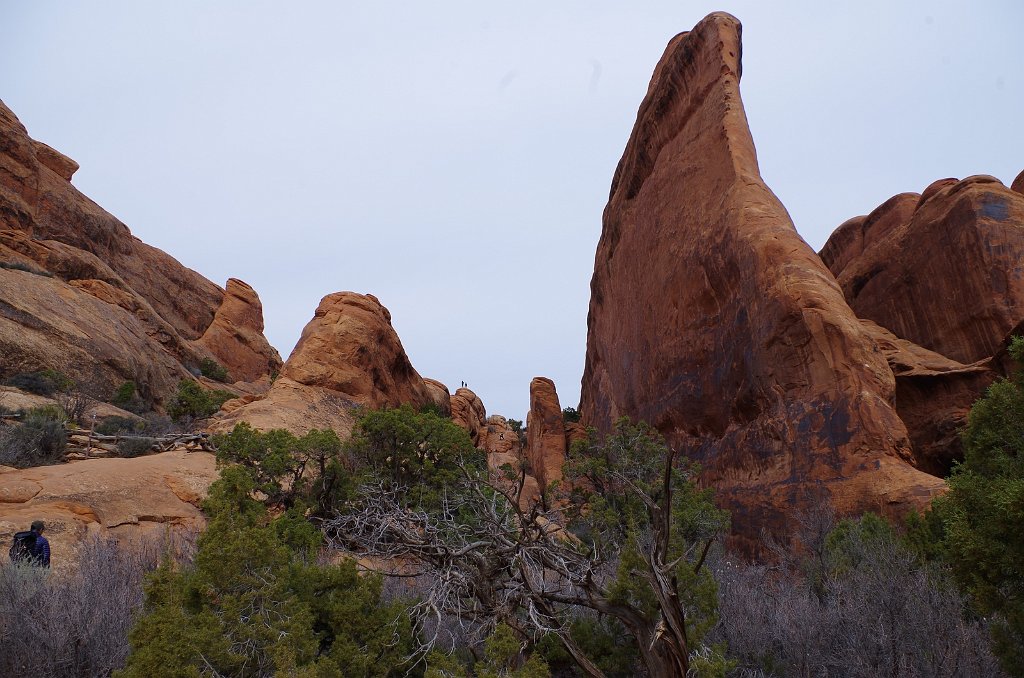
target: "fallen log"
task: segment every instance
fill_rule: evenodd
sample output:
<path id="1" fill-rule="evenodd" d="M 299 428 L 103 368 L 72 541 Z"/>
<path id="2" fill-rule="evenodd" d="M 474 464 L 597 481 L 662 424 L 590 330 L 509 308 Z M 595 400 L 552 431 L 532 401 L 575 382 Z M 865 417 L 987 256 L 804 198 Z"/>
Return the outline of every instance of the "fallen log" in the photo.
<path id="1" fill-rule="evenodd" d="M 69 460 L 87 459 L 91 456 L 104 457 L 115 455 L 119 452 L 119 444 L 127 441 L 142 440 L 151 442 L 151 452 L 164 452 L 179 449 L 190 451 L 200 450 L 210 452 L 217 451 L 210 441 L 209 433 L 188 433 L 155 435 L 137 434 L 100 434 L 87 429 L 67 429 L 68 435 L 68 445 L 69 451 L 65 458 Z"/>

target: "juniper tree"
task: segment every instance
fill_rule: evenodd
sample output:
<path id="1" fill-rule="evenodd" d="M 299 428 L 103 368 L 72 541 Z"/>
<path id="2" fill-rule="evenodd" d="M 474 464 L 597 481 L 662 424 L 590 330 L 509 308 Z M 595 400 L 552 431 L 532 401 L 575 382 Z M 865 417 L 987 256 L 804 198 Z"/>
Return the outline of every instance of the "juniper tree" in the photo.
<path id="1" fill-rule="evenodd" d="M 572 621 L 586 612 L 614 618 L 630 635 L 641 661 L 652 676 L 686 676 L 703 636 L 714 618 L 715 584 L 703 565 L 711 544 L 725 527 L 728 519 L 693 482 L 695 470 L 649 428 L 622 421 L 607 438 L 594 438 L 571 453 L 557 510 L 550 510 L 524 496 L 525 476 L 490 472 L 480 462 L 481 453 L 465 451 L 444 457 L 439 469 L 449 480 L 422 502 L 404 466 L 392 455 L 324 527 L 330 544 L 378 559 L 386 573 L 402 577 L 421 576 L 425 584 L 420 601 L 411 609 L 420 631 L 421 651 L 429 651 L 438 642 L 446 617 L 453 617 L 486 635 L 498 622 L 506 624 L 521 638 L 531 640 L 553 634 L 588 676 L 605 675 L 572 635 Z M 426 448 L 413 440 L 403 448 L 413 466 L 422 461 Z M 723 668 L 720 655 L 705 650 L 701 653 L 703 666 Z M 428 476 L 415 481 L 432 485 Z"/>

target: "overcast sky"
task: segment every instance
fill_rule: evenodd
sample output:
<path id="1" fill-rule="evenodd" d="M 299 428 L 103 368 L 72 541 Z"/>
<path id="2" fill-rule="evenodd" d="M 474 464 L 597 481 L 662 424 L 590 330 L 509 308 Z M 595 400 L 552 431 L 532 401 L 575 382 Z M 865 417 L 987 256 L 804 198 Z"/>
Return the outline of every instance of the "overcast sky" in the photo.
<path id="1" fill-rule="evenodd" d="M 1024 4 L 1018 0 L 955 2 L 627 2 L 602 0 L 487 2 L 284 2 L 0 0 L 0 96 L 37 138 L 80 162 L 74 185 L 132 228 L 134 234 L 218 283 L 237 276 L 255 286 L 264 304 L 267 336 L 286 358 L 322 295 L 343 289 L 376 294 L 387 308 L 415 368 L 455 389 L 463 379 L 483 398 L 487 411 L 525 419 L 531 377 L 554 378 L 563 406 L 577 404 L 584 360 L 589 286 L 608 188 L 655 64 L 669 39 L 715 9 L 730 11 L 744 23 L 742 94 L 765 180 L 788 208 L 800 233 L 816 250 L 846 218 L 867 212 L 895 193 L 921 190 L 935 178 L 986 173 L 1009 183 L 1024 166 Z"/>

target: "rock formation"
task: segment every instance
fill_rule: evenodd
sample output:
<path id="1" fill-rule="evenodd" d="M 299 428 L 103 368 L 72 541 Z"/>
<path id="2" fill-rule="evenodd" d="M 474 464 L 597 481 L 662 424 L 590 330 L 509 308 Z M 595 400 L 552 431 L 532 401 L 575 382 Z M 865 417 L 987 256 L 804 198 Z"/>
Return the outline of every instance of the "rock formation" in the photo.
<path id="1" fill-rule="evenodd" d="M 522 479 L 522 487 L 519 496 L 520 507 L 526 509 L 541 498 L 540 486 L 536 478 L 531 474 L 522 475 L 524 458 L 523 445 L 519 432 L 513 430 L 506 418 L 500 415 L 493 415 L 487 418 L 485 425 L 479 432 L 477 446 L 486 453 L 488 466 L 494 480 L 508 491 L 513 491 Z"/>
<path id="2" fill-rule="evenodd" d="M 471 389 L 461 386 L 450 398 L 452 420 L 468 432 L 475 446 L 480 447 L 480 433 L 486 422 L 486 411 L 484 405 L 478 396 Z"/>
<path id="3" fill-rule="evenodd" d="M 947 475 L 953 462 L 962 456 L 958 432 L 964 425 L 969 408 L 999 374 L 1005 374 L 1011 365 L 997 356 L 1024 316 L 1024 196 L 986 175 L 959 180 L 951 178 L 935 181 L 920 194 L 902 193 L 888 200 L 866 217 L 856 217 L 839 226 L 819 253 L 842 287 L 845 297 L 885 355 L 896 378 L 896 409 L 909 431 L 917 467 L 939 476 Z"/>
<path id="4" fill-rule="evenodd" d="M 375 409 L 398 406 L 406 402 L 416 408 L 437 402 L 437 393 L 427 386 L 413 367 L 391 323 L 391 315 L 375 296 L 339 291 L 323 298 L 276 380 L 264 396 L 247 396 L 240 400 L 229 401 L 210 429 L 218 431 L 230 430 L 237 422 L 245 421 L 259 429 L 285 428 L 300 435 L 314 428 L 331 428 L 344 438 L 354 424 L 354 408 L 361 406 Z"/>
<path id="5" fill-rule="evenodd" d="M 523 459 L 523 446 L 518 432 L 512 429 L 506 417 L 499 415 L 492 415 L 487 418 L 484 426 L 479 433 L 479 448 L 487 454 L 489 466 L 493 469 L 497 469 L 507 464 L 518 470 Z"/>
<path id="6" fill-rule="evenodd" d="M 992 357 L 1010 330 L 1024 317 L 1024 196 L 1007 188 L 992 176 L 974 176 L 962 180 L 946 179 L 935 182 L 921 194 L 903 193 L 889 200 L 864 219 L 848 221 L 835 232 L 821 251 L 821 258 L 835 276 L 848 303 L 858 317 L 872 320 L 901 338 L 964 364 Z"/>
<path id="7" fill-rule="evenodd" d="M 1013 181 L 1010 189 L 1020 194 L 1024 194 L 1024 171 L 1022 171 Z"/>
<path id="8" fill-rule="evenodd" d="M 915 467 L 938 477 L 947 477 L 954 461 L 962 459 L 963 453 L 959 435 L 971 406 L 994 380 L 996 374 L 987 361 L 966 365 L 959 363 L 900 338 L 869 320 L 861 320 L 862 324 L 886 359 L 895 378 L 896 386 L 895 408 L 909 432 Z"/>
<path id="9" fill-rule="evenodd" d="M 146 536 L 155 536 L 164 529 L 196 532 L 206 524 L 199 507 L 217 473 L 213 455 L 202 452 L 169 452 L 130 459 L 101 459 L 19 470 L 0 468 L 0 542 L 9 545 L 14 532 L 27 529 L 33 520 L 43 520 L 46 525 L 46 535 L 51 544 L 52 567 L 59 571 L 73 571 L 77 559 L 75 553 L 87 536 L 112 536 L 123 542 Z"/>
<path id="10" fill-rule="evenodd" d="M 715 487 L 718 500 L 732 511 L 736 533 L 755 540 L 762 526 L 781 532 L 793 512 L 828 500 L 842 513 L 871 510 L 893 513 L 924 504 L 943 487 L 939 480 L 914 468 L 907 430 L 894 409 L 895 383 L 890 367 L 844 299 L 829 270 L 798 235 L 784 207 L 761 180 L 738 88 L 741 71 L 740 23 L 732 16 L 716 12 L 670 43 L 656 70 L 613 182 L 595 262 L 581 405 L 583 422 L 605 430 L 622 414 L 647 421 L 703 464 L 703 481 Z"/>
<path id="11" fill-rule="evenodd" d="M 451 412 L 451 396 L 447 386 L 436 380 L 428 378 L 423 378 L 424 383 L 427 388 L 433 403 L 437 408 L 439 412 L 446 416 L 450 416 Z"/>
<path id="12" fill-rule="evenodd" d="M 264 328 L 262 306 L 258 296 L 251 286 L 240 280 L 232 278 L 227 281 L 224 298 L 214 317 L 213 321 L 199 340 L 219 361 L 227 370 L 230 378 L 235 381 L 254 382 L 266 376 L 276 374 L 283 365 L 278 352 L 270 346 L 263 335 Z"/>
<path id="13" fill-rule="evenodd" d="M 562 468 L 565 462 L 567 449 L 567 433 L 562 411 L 553 381 L 544 377 L 535 377 L 530 384 L 530 408 L 527 418 L 527 444 L 525 455 L 532 473 L 542 488 L 546 488 L 552 483 L 562 480 Z"/>
<path id="14" fill-rule="evenodd" d="M 239 281 L 229 282 L 230 294 L 162 252 L 134 238 L 128 228 L 75 189 L 69 182 L 78 164 L 32 138 L 10 110 L 0 102 L 0 356 L 0 378 L 19 372 L 57 369 L 73 377 L 114 387 L 124 381 L 135 381 L 143 393 L 159 402 L 206 357 L 228 365 L 236 378 L 251 381 L 270 374 L 281 361 L 262 335 L 262 313 L 256 293 Z"/>

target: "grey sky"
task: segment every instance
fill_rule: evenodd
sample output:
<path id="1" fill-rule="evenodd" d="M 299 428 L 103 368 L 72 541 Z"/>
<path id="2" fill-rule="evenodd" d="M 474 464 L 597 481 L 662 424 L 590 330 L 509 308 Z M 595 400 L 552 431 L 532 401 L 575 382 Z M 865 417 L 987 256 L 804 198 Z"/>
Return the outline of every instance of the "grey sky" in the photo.
<path id="1" fill-rule="evenodd" d="M 669 38 L 718 8 L 744 22 L 743 97 L 765 179 L 792 214 L 799 232 L 816 250 L 847 217 L 867 212 L 895 193 L 921 190 L 935 178 L 987 173 L 1009 183 L 1024 166 L 1024 4 L 1017 0 L 957 2 L 619 2 L 594 0 L 490 2 L 200 2 L 0 0 L 0 95 L 37 137 L 80 162 L 76 186 L 128 225 L 134 233 L 220 284 L 233 275 L 253 284 L 263 300 L 268 338 L 286 357 L 322 295 L 339 290 L 375 293 L 386 306 L 417 370 L 454 388 L 464 379 L 482 398 L 489 412 L 524 418 L 532 376 L 554 378 L 563 406 L 577 404 L 583 366 L 590 278 L 607 190 L 655 64 Z"/>

